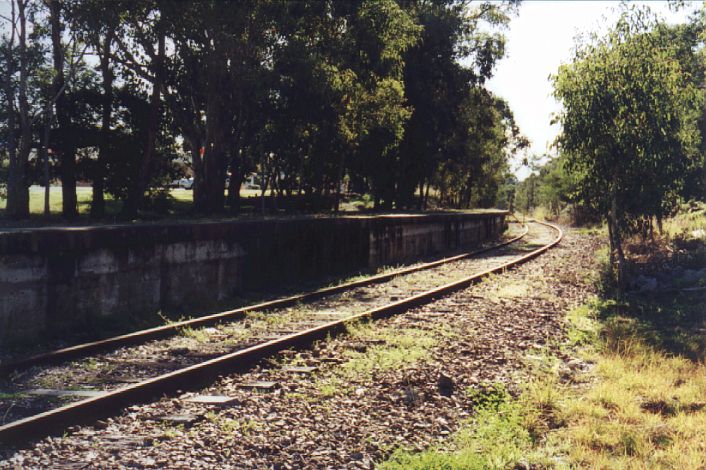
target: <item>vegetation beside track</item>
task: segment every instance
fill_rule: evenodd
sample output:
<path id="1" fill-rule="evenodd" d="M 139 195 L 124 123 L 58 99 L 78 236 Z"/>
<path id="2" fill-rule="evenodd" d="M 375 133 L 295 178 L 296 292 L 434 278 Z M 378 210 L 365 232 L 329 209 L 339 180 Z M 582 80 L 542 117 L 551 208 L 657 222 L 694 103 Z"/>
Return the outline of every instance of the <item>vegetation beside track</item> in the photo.
<path id="1" fill-rule="evenodd" d="M 616 301 L 607 250 L 600 250 L 600 269 L 588 273 L 598 285 L 599 294 L 589 302 L 566 313 L 567 340 L 560 347 L 572 360 L 561 360 L 555 356 L 529 356 L 535 363 L 533 377 L 516 398 L 500 386 L 492 386 L 481 392 L 471 391 L 479 397 L 474 416 L 456 434 L 451 443 L 418 454 L 398 449 L 382 467 L 387 469 L 528 468 L 535 466 L 554 468 L 703 468 L 706 464 L 706 447 L 702 433 L 706 426 L 706 338 L 703 333 L 706 298 L 702 290 L 704 278 L 681 290 L 656 291 L 634 290 Z M 630 267 L 633 276 L 655 269 L 654 263 L 664 269 L 666 256 L 672 265 L 702 266 L 705 244 L 702 232 L 705 221 L 700 209 L 683 212 L 665 222 L 664 235 L 652 241 L 650 257 L 641 256 L 639 239 L 631 245 Z M 678 278 L 674 283 L 683 286 Z"/>

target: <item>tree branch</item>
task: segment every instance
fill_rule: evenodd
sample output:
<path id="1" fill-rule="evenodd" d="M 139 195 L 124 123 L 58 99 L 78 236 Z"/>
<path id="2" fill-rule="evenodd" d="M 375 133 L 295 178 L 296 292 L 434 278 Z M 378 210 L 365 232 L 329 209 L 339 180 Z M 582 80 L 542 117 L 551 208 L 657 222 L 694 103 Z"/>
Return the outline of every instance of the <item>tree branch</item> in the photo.
<path id="1" fill-rule="evenodd" d="M 155 83 L 156 78 L 147 72 L 148 66 L 139 62 L 129 50 L 119 35 L 115 35 L 114 39 L 121 53 L 125 57 L 121 57 L 116 54 L 111 54 L 111 57 L 134 72 L 142 78 L 152 83 Z"/>
<path id="2" fill-rule="evenodd" d="M 86 44 L 83 50 L 76 61 L 71 63 L 69 70 L 69 75 L 67 80 L 65 80 L 61 88 L 47 105 L 40 111 L 35 115 L 31 118 L 30 126 L 35 124 L 38 119 L 43 115 L 47 113 L 47 110 L 54 106 L 54 105 L 67 88 L 69 82 L 73 79 L 79 63 L 88 48 L 88 44 Z"/>

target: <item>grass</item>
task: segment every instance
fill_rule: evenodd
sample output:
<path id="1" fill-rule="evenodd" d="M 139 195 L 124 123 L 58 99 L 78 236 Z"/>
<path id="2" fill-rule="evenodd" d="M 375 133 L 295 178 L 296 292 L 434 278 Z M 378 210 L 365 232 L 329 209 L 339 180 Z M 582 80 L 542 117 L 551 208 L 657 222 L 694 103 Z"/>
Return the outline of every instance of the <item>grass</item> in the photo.
<path id="1" fill-rule="evenodd" d="M 346 350 L 345 355 L 347 360 L 328 374 L 317 379 L 315 387 L 323 398 L 328 398 L 351 389 L 349 384 L 358 380 L 371 377 L 373 373 L 406 368 L 429 357 L 430 351 L 437 343 L 439 334 L 452 334 L 441 331 L 433 331 L 409 328 L 402 329 L 390 328 L 378 328 L 368 323 L 361 323 L 357 322 L 347 326 L 347 331 L 353 342 L 357 339 L 364 341 L 365 350 Z"/>
<path id="2" fill-rule="evenodd" d="M 513 399 L 501 384 L 492 384 L 480 390 L 469 391 L 475 406 L 475 416 L 464 425 L 454 436 L 453 440 L 444 447 L 434 447 L 420 453 L 415 453 L 402 449 L 396 450 L 379 468 L 388 470 L 407 469 L 417 470 L 428 469 L 448 470 L 455 469 L 497 469 L 512 468 L 517 464 L 527 462 L 528 458 L 546 465 L 548 460 L 544 458 L 538 458 L 538 453 L 531 450 L 537 438 L 533 432 L 540 415 L 537 405 L 546 403 L 547 395 L 543 397 L 532 388 L 518 399 Z"/>
<path id="3" fill-rule="evenodd" d="M 170 188 L 147 203 L 147 208 L 140 213 L 140 219 L 147 220 L 193 217 L 193 191 L 180 188 Z M 29 187 L 29 197 L 30 225 L 46 225 L 64 222 L 61 217 L 62 203 L 63 199 L 61 186 L 50 186 L 50 217 L 44 217 L 44 186 L 34 185 Z M 370 195 L 359 196 L 352 194 L 345 195 L 341 202 L 339 210 L 344 213 L 356 213 L 372 211 L 374 204 Z M 78 212 L 80 217 L 77 222 L 88 221 L 92 199 L 92 188 L 88 186 L 77 186 L 76 191 Z M 259 214 L 261 191 L 250 189 L 240 189 L 241 209 L 244 213 Z M 105 193 L 106 214 L 103 223 L 121 220 L 122 202 Z M 5 192 L 0 191 L 0 218 L 4 213 L 7 201 Z M 473 212 L 481 213 L 495 209 L 473 209 Z M 265 193 L 265 197 L 272 197 L 272 192 L 268 189 Z M 455 210 L 440 207 L 442 211 L 455 212 Z M 273 213 L 283 213 L 281 208 Z M 468 210 L 458 210 L 458 212 L 468 212 Z M 330 213 L 324 209 L 321 213 Z"/>
<path id="4" fill-rule="evenodd" d="M 605 468 L 700 468 L 706 465 L 706 441 L 702 438 L 706 425 L 706 371 L 703 336 L 685 331 L 675 337 L 665 323 L 688 325 L 689 317 L 705 307 L 704 299 L 695 303 L 684 298 L 678 306 L 667 299 L 631 305 L 618 314 L 609 304 L 596 304 L 586 311 L 585 321 L 600 322 L 600 340 L 590 347 L 584 349 L 584 353 L 595 357 L 596 365 L 592 373 L 593 385 L 585 390 L 568 394 L 562 409 L 568 423 L 557 437 L 571 444 L 570 451 L 571 461 L 577 465 Z"/>
<path id="5" fill-rule="evenodd" d="M 663 225 L 663 230 L 666 235 L 672 238 L 683 236 L 692 236 L 693 232 L 697 232 L 697 236 L 702 239 L 706 238 L 703 232 L 706 232 L 706 204 L 702 203 L 691 203 L 682 207 L 679 213 L 675 216 L 666 220 Z"/>
<path id="6" fill-rule="evenodd" d="M 205 419 L 217 425 L 219 429 L 223 434 L 230 435 L 238 433 L 244 436 L 246 436 L 261 429 L 261 424 L 252 419 L 240 420 L 225 417 L 213 411 L 209 411 L 204 415 Z"/>
<path id="7" fill-rule="evenodd" d="M 209 329 L 203 328 L 196 328 L 196 329 L 187 326 L 179 329 L 180 334 L 184 337 L 189 338 L 194 340 L 198 343 L 208 343 L 210 339 Z"/>
<path id="8" fill-rule="evenodd" d="M 567 317 L 569 328 L 569 346 L 586 361 L 595 363 L 593 369 L 576 378 L 573 385 L 559 382 L 556 372 L 539 373 L 527 384 L 519 397 L 513 399 L 499 385 L 469 392 L 476 407 L 475 417 L 463 425 L 450 443 L 418 453 L 397 449 L 381 467 L 385 469 L 460 469 L 512 468 L 518 465 L 534 465 L 545 468 L 703 468 L 706 463 L 706 441 L 702 438 L 706 424 L 706 366 L 703 354 L 693 358 L 694 347 L 686 347 L 696 338 L 682 335 L 682 342 L 666 339 L 642 319 L 614 313 L 615 305 L 597 300 L 572 311 Z"/>
<path id="9" fill-rule="evenodd" d="M 385 343 L 368 345 L 363 353 L 352 349 L 345 352 L 348 359 L 341 367 L 341 373 L 349 378 L 369 375 L 373 370 L 382 371 L 404 368 L 428 357 L 429 351 L 438 342 L 431 331 L 408 328 L 403 329 L 387 328 L 376 328 L 368 324 L 354 324 L 347 329 L 353 339 L 380 341 Z"/>
<path id="10" fill-rule="evenodd" d="M 180 188 L 168 189 L 166 205 L 168 215 L 187 214 L 193 202 L 193 191 Z M 44 187 L 34 185 L 29 188 L 29 204 L 30 214 L 36 216 L 44 214 Z M 92 197 L 92 187 L 78 186 L 76 190 L 78 210 L 80 215 L 89 215 Z M 61 213 L 63 199 L 61 186 L 51 186 L 50 191 L 50 213 L 57 216 Z M 106 213 L 116 215 L 121 211 L 122 203 L 114 199 L 110 194 L 106 194 Z M 245 198 L 260 196 L 260 191 L 246 189 L 242 189 L 240 195 Z M 4 211 L 7 200 L 0 196 L 0 214 Z"/>

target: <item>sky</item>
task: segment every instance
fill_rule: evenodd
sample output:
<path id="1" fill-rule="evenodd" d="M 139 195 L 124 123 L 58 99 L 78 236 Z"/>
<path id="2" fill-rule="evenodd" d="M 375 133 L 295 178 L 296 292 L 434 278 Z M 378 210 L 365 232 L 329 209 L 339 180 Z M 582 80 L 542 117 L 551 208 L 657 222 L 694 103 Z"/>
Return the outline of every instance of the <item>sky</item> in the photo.
<path id="1" fill-rule="evenodd" d="M 508 101 L 520 129 L 532 142 L 530 153 L 540 155 L 551 152 L 550 146 L 559 131 L 559 126 L 550 124 L 552 114 L 560 111 L 560 106 L 551 96 L 552 88 L 549 76 L 557 71 L 560 64 L 569 62 L 577 33 L 600 31 L 615 23 L 619 15 L 619 1 L 537 1 L 527 0 L 520 5 L 518 17 L 513 18 L 507 31 L 506 55 L 498 64 L 494 74 L 487 85 L 495 93 Z M 648 2 L 632 2 L 641 5 L 647 5 L 656 13 L 671 23 L 684 21 L 689 12 L 704 5 L 701 1 L 688 4 L 687 10 L 676 13 L 670 11 L 667 2 L 652 1 Z M 517 166 L 514 173 L 522 180 L 530 173 L 528 168 Z"/>

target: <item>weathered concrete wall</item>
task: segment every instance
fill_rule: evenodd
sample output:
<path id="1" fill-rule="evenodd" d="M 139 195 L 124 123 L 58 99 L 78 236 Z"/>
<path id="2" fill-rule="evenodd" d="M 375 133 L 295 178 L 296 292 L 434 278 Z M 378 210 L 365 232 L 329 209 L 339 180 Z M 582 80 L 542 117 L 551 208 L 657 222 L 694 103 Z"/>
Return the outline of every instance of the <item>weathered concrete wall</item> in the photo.
<path id="1" fill-rule="evenodd" d="M 201 304 L 211 304 L 251 289 L 345 273 L 385 264 L 394 264 L 446 251 L 472 247 L 501 233 L 504 226 L 504 211 L 476 214 L 456 213 L 448 214 L 343 217 L 159 224 L 26 230 L 0 233 L 0 348 L 10 340 L 37 338 L 41 335 L 93 324 L 96 318 L 119 318 L 125 315 L 152 315 L 158 310 L 189 312 L 189 308 Z"/>

